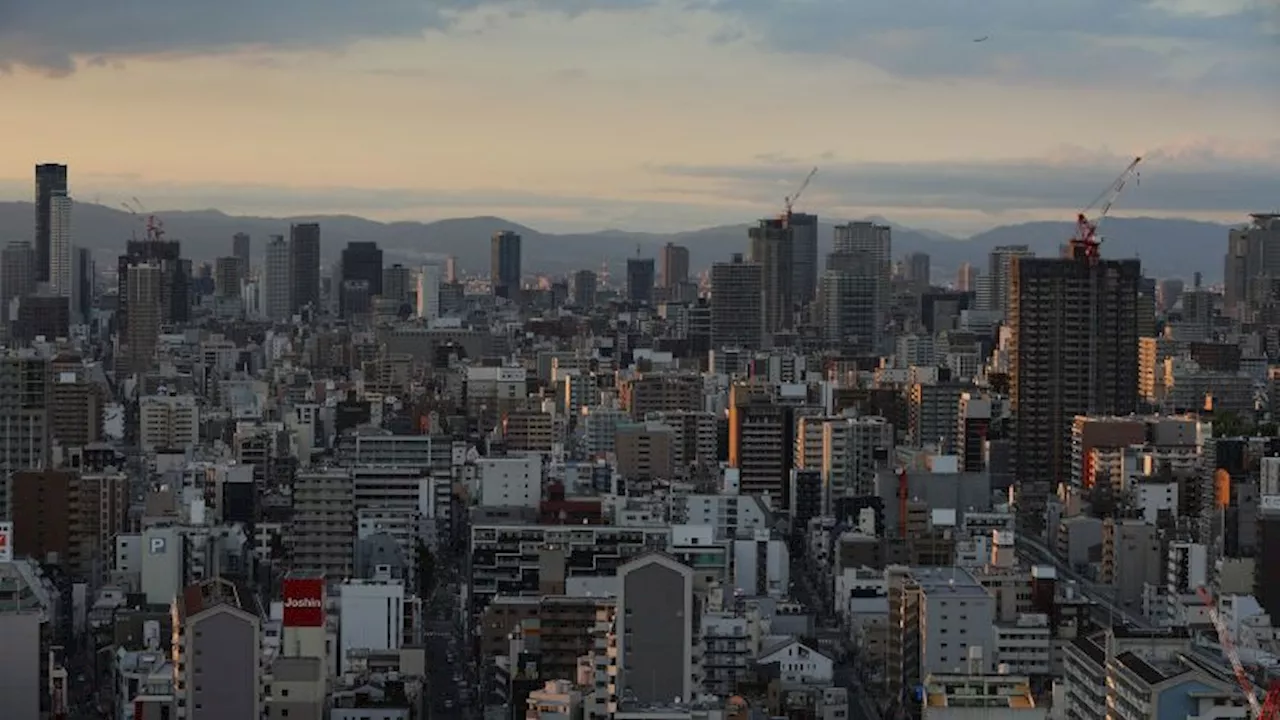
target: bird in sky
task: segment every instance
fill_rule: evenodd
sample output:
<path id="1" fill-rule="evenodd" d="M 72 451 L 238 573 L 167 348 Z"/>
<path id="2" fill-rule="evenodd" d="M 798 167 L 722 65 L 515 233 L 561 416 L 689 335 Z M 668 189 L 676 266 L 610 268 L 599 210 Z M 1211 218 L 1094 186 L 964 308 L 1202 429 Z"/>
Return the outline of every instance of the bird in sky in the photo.
<path id="1" fill-rule="evenodd" d="M 987 41 L 989 38 L 989 36 L 982 36 L 982 37 L 974 39 L 973 42 L 977 43 L 981 43 Z"/>

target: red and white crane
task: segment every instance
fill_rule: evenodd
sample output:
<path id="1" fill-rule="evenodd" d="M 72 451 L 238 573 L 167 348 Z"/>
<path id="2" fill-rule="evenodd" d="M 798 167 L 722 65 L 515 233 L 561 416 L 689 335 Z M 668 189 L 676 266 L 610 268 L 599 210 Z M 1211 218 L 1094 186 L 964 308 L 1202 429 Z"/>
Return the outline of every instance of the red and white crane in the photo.
<path id="1" fill-rule="evenodd" d="M 1251 708 L 1254 717 L 1258 720 L 1276 720 L 1280 715 L 1280 680 L 1271 681 L 1264 702 L 1259 702 L 1253 684 L 1240 660 L 1238 651 L 1229 631 L 1218 610 L 1216 601 L 1208 589 L 1202 586 L 1197 588 L 1197 592 L 1208 611 L 1224 655 L 1229 662 L 1238 684 Z"/>
<path id="2" fill-rule="evenodd" d="M 1101 240 L 1097 233 L 1099 224 L 1106 218 L 1112 207 L 1131 178 L 1137 178 L 1137 168 L 1143 158 L 1139 156 L 1134 159 L 1112 184 L 1091 203 L 1079 212 L 1077 216 L 1075 234 L 1070 241 L 1073 256 L 1083 256 L 1095 263 L 1099 257 L 1099 247 Z M 1091 218 L 1090 213 L 1096 210 L 1096 217 Z"/>
<path id="3" fill-rule="evenodd" d="M 808 174 L 796 192 L 784 198 L 784 211 L 783 219 L 789 223 L 793 210 L 793 206 L 809 185 L 811 181 L 818 171 L 818 167 L 814 167 Z"/>

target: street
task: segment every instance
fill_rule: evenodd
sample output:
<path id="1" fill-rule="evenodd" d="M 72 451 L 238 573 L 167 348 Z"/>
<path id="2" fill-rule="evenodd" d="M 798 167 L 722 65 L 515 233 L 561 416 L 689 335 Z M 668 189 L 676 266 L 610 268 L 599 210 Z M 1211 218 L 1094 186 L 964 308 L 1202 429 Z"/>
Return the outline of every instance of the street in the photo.
<path id="1" fill-rule="evenodd" d="M 429 719 L 469 720 L 476 717 L 476 682 L 469 656 L 471 643 L 463 642 L 462 609 L 459 605 L 458 576 L 453 566 L 440 561 L 438 579 L 428 604 L 425 642 L 427 654 L 427 686 L 424 698 L 422 716 Z"/>

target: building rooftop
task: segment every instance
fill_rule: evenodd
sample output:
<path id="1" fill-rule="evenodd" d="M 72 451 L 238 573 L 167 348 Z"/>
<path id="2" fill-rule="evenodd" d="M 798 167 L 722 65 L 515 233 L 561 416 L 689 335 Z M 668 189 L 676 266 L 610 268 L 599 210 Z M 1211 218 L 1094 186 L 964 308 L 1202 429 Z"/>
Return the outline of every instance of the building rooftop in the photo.
<path id="1" fill-rule="evenodd" d="M 928 596 L 989 597 L 988 592 L 967 569 L 956 567 L 916 567 L 911 569 L 911 574 L 924 594 Z"/>

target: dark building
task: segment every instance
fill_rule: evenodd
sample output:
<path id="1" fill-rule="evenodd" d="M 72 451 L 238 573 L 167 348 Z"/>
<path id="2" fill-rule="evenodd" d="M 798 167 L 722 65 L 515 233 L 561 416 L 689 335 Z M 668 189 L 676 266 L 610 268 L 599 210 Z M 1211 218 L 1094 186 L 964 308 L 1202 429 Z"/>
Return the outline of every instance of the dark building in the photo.
<path id="1" fill-rule="evenodd" d="M 491 241 L 491 266 L 490 275 L 492 291 L 495 296 L 514 300 L 518 298 L 521 286 L 522 268 L 521 236 L 511 231 L 500 231 L 493 234 Z"/>
<path id="2" fill-rule="evenodd" d="M 573 277 L 573 300 L 576 307 L 585 309 L 593 307 L 596 301 L 597 279 L 596 273 L 590 270 L 578 270 Z"/>
<path id="3" fill-rule="evenodd" d="M 36 282 L 49 282 L 50 276 L 52 218 L 52 199 L 56 196 L 66 196 L 68 192 L 68 169 L 66 165 L 58 164 L 40 164 L 35 167 L 35 253 L 34 274 Z"/>
<path id="4" fill-rule="evenodd" d="M 962 312 L 975 308 L 975 293 L 943 291 L 928 291 L 923 293 L 920 300 L 921 314 L 921 323 L 930 334 L 946 330 L 955 330 L 959 328 L 959 320 Z"/>
<path id="5" fill-rule="evenodd" d="M 382 294 L 383 286 L 383 252 L 375 242 L 350 242 L 341 253 L 341 274 L 343 282 L 339 299 L 339 312 L 342 317 L 347 317 L 353 313 L 366 311 L 367 306 L 357 310 L 352 292 L 358 292 L 368 299 Z M 361 305 L 368 305 L 367 301 Z"/>
<path id="6" fill-rule="evenodd" d="M 760 264 L 743 262 L 741 254 L 735 254 L 730 263 L 716 263 L 711 270 L 710 324 L 710 344 L 712 348 L 718 348 L 735 346 L 747 349 L 759 349 L 763 343 L 764 317 L 762 268 Z"/>
<path id="7" fill-rule="evenodd" d="M 791 213 L 786 221 L 792 232 L 792 288 L 793 300 L 799 304 L 805 304 L 813 300 L 817 292 L 818 286 L 819 267 L 818 216 L 804 213 Z"/>
<path id="8" fill-rule="evenodd" d="M 13 241 L 0 252 L 0 300 L 4 300 L 0 308 L 6 321 L 8 317 L 8 308 L 11 300 L 24 297 L 35 291 L 34 271 L 35 255 L 31 243 L 24 241 Z"/>
<path id="9" fill-rule="evenodd" d="M 251 241 L 251 235 L 242 232 L 233 235 L 233 242 L 232 255 L 240 259 L 242 264 L 246 271 L 252 266 Z"/>
<path id="10" fill-rule="evenodd" d="M 628 303 L 648 305 L 652 305 L 656 280 L 655 261 L 651 258 L 637 258 L 627 258 L 626 271 L 627 299 Z"/>
<path id="11" fill-rule="evenodd" d="M 307 307 L 318 308 L 320 303 L 321 232 L 319 224 L 313 223 L 293 224 L 290 229 L 289 262 L 290 281 L 293 289 L 290 297 L 293 311 L 296 312 Z"/>
<path id="12" fill-rule="evenodd" d="M 671 243 L 667 243 L 664 247 L 662 253 L 662 284 L 664 288 L 670 289 L 688 281 L 690 261 L 688 248 Z"/>
<path id="13" fill-rule="evenodd" d="M 769 335 L 792 328 L 794 319 L 793 268 L 793 230 L 785 218 L 760 220 L 758 226 L 749 229 L 750 251 L 750 261 L 761 265 L 763 300 L 764 332 Z"/>
<path id="14" fill-rule="evenodd" d="M 189 319 L 190 297 L 190 262 L 181 259 L 181 247 L 178 241 L 152 238 L 144 240 L 130 240 L 126 246 L 126 253 L 118 258 L 118 305 L 116 314 L 118 331 L 122 332 L 127 329 L 129 310 L 127 284 L 129 266 L 150 263 L 159 266 L 162 274 L 161 297 L 161 323 L 183 323 Z"/>
<path id="15" fill-rule="evenodd" d="M 1091 260 L 1086 257 L 1040 258 L 1016 255 L 1011 261 L 1009 322 L 1012 330 L 1010 365 L 1011 402 L 1014 419 L 1014 471 L 1018 480 L 1019 520 L 1026 529 L 1037 532 L 1044 527 L 1046 502 L 1058 482 L 1070 477 L 1072 421 L 1079 414 L 1129 415 L 1137 411 L 1138 349 L 1137 299 L 1142 269 L 1138 260 Z"/>
<path id="16" fill-rule="evenodd" d="M 13 339 L 23 343 L 30 343 L 40 336 L 49 339 L 69 337 L 70 320 L 70 299 L 64 296 L 45 296 L 33 295 L 20 299 L 17 320 L 13 328 Z"/>

